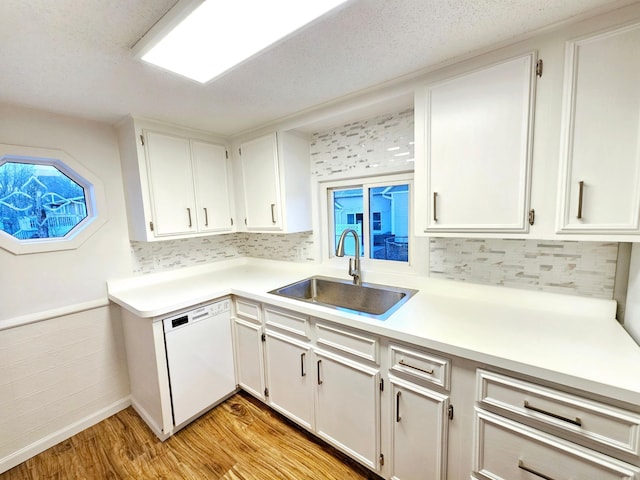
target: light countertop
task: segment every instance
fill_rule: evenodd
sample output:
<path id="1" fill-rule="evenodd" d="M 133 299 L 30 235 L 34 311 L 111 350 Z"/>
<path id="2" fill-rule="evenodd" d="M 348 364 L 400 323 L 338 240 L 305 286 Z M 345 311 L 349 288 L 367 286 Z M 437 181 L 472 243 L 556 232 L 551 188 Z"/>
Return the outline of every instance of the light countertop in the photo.
<path id="1" fill-rule="evenodd" d="M 273 295 L 266 292 L 313 275 L 324 275 L 348 279 L 345 269 L 337 270 L 319 265 L 250 259 L 236 259 L 218 263 L 108 281 L 109 299 L 140 317 L 156 321 L 168 314 L 227 295 L 236 295 L 277 306 L 442 352 L 569 386 L 640 406 L 640 348 L 615 318 L 615 301 L 433 279 L 417 276 L 363 272 L 363 282 L 417 289 L 418 293 L 384 321 Z"/>

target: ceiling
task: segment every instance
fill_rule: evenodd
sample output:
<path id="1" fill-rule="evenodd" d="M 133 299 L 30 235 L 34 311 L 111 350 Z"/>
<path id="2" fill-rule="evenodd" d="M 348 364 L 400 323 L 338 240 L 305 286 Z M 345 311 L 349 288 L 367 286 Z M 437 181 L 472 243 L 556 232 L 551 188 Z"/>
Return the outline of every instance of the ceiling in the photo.
<path id="1" fill-rule="evenodd" d="M 342 8 L 290 37 L 210 83 L 202 85 L 143 63 L 133 58 L 130 48 L 177 0 L 0 0 L 0 102 L 21 105 L 111 123 L 131 114 L 231 136 L 282 119 L 460 56 L 596 9 L 610 9 L 633 1 L 593 0 L 351 0 Z"/>

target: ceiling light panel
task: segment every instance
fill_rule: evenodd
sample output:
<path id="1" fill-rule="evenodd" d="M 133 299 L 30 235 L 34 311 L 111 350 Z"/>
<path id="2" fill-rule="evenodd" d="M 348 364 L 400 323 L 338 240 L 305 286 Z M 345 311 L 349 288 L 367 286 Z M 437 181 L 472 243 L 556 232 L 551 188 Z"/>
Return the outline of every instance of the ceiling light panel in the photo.
<path id="1" fill-rule="evenodd" d="M 193 7 L 194 1 L 179 2 L 168 15 L 177 22 L 172 25 L 162 25 L 163 36 L 159 36 L 153 28 L 134 48 L 142 60 L 199 82 L 205 83 L 269 47 L 335 8 L 347 0 L 315 0 L 311 1 L 291 0 L 206 0 L 186 16 L 175 11 Z"/>

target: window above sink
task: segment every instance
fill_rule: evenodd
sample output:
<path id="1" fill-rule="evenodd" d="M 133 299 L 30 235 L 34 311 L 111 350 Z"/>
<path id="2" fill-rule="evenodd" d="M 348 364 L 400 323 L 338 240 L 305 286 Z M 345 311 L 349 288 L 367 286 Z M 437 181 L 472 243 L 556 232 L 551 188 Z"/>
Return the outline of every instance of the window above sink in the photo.
<path id="1" fill-rule="evenodd" d="M 352 229 L 357 232 L 360 239 L 359 247 L 363 261 L 373 264 L 379 263 L 392 264 L 409 264 L 411 256 L 411 239 L 410 230 L 412 175 L 408 174 L 382 176 L 320 183 L 321 199 L 326 199 L 321 205 L 321 224 L 323 228 L 323 258 L 327 261 L 334 259 L 336 246 L 341 233 L 346 229 Z M 353 256 L 355 252 L 354 237 L 348 237 L 345 243 L 345 256 Z"/>

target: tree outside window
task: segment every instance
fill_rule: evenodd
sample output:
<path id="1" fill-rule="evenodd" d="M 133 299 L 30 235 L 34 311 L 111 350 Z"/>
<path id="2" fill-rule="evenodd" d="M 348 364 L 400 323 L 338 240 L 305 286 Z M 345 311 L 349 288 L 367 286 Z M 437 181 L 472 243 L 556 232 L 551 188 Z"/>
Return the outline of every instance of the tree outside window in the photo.
<path id="1" fill-rule="evenodd" d="M 84 187 L 54 166 L 10 161 L 0 164 L 0 229 L 20 240 L 64 237 L 87 217 L 87 208 Z"/>
<path id="2" fill-rule="evenodd" d="M 76 249 L 106 222 L 106 200 L 101 180 L 65 152 L 59 150 L 0 144 L 0 247 L 14 254 L 28 254 Z"/>

